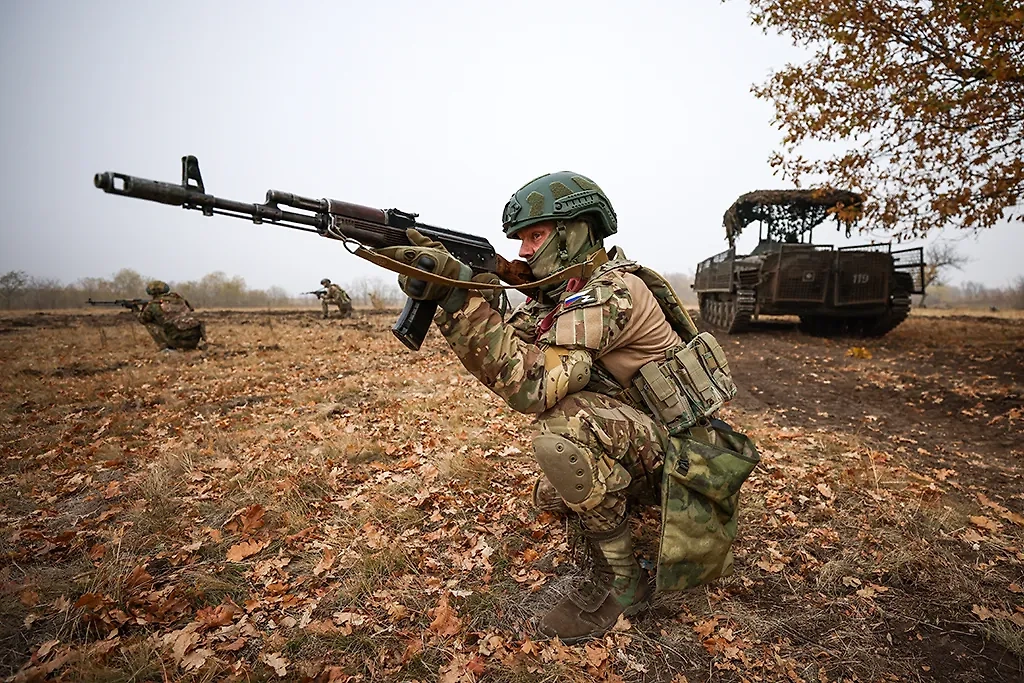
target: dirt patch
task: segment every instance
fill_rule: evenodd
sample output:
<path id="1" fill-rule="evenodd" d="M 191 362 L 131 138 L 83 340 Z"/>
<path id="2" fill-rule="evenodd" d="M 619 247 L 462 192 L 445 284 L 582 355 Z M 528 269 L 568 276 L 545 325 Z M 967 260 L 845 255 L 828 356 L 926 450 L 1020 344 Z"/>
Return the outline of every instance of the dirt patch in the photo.
<path id="1" fill-rule="evenodd" d="M 822 339 L 801 334 L 791 324 L 779 323 L 723 339 L 740 391 L 735 404 L 748 411 L 772 411 L 780 425 L 801 426 L 857 433 L 877 447 L 905 453 L 924 470 L 954 468 L 991 490 L 1021 490 L 1024 417 L 1024 327 L 1018 319 L 954 317 L 913 317 L 882 339 Z M 1018 497 L 1016 509 L 1024 509 Z"/>

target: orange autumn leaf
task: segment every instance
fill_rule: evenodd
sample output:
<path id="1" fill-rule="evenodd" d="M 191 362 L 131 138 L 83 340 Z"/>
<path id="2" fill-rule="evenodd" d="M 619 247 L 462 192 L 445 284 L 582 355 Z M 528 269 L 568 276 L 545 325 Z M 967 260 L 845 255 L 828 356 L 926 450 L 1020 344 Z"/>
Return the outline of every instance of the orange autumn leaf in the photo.
<path id="1" fill-rule="evenodd" d="M 982 621 L 992 618 L 994 616 L 993 612 L 984 606 L 980 605 L 973 605 L 971 611 Z"/>
<path id="2" fill-rule="evenodd" d="M 201 608 L 196 615 L 196 620 L 200 622 L 203 627 L 208 628 L 220 627 L 231 623 L 234 618 L 240 611 L 238 607 L 232 603 L 228 602 L 215 607 L 209 607 Z"/>
<path id="3" fill-rule="evenodd" d="M 587 663 L 595 668 L 599 668 L 609 657 L 609 653 L 607 649 L 599 645 L 586 645 L 584 648 L 584 652 Z"/>
<path id="4" fill-rule="evenodd" d="M 287 675 L 287 671 L 289 664 L 288 660 L 283 657 L 280 653 L 265 653 L 260 656 L 260 660 L 262 661 L 274 670 L 278 677 L 284 677 Z"/>
<path id="5" fill-rule="evenodd" d="M 429 626 L 430 630 L 442 636 L 452 636 L 458 633 L 462 627 L 462 621 L 458 616 L 454 609 L 450 606 L 447 594 L 444 594 L 436 607 L 430 610 L 429 614 L 433 616 L 433 620 Z"/>
<path id="6" fill-rule="evenodd" d="M 269 540 L 252 540 L 239 543 L 230 547 L 227 553 L 226 557 L 229 561 L 238 562 L 256 554 L 269 545 Z"/>
<path id="7" fill-rule="evenodd" d="M 714 631 L 718 624 L 717 618 L 713 618 L 711 619 L 697 623 L 694 627 L 694 631 L 703 638 L 707 638 Z"/>
<path id="8" fill-rule="evenodd" d="M 990 518 L 983 516 L 969 516 L 969 521 L 977 527 L 991 531 L 995 531 L 999 529 L 999 524 Z"/>
<path id="9" fill-rule="evenodd" d="M 265 510 L 260 504 L 253 504 L 235 511 L 223 526 L 226 529 L 230 532 L 250 535 L 264 526 L 264 520 Z"/>
<path id="10" fill-rule="evenodd" d="M 328 548 L 324 552 L 323 556 L 313 570 L 314 576 L 319 576 L 330 570 L 334 565 L 336 553 L 333 549 Z"/>

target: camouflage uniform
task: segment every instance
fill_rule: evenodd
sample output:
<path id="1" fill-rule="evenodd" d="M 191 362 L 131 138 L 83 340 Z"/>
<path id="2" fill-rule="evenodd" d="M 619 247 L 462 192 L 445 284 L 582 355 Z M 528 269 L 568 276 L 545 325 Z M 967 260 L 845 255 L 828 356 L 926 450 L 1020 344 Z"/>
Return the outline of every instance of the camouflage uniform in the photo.
<path id="1" fill-rule="evenodd" d="M 139 314 L 139 320 L 146 328 L 160 349 L 194 350 L 205 337 L 205 325 L 193 313 L 193 308 L 188 301 L 176 293 L 169 291 L 169 287 L 164 282 L 154 281 L 147 286 L 147 291 L 153 298 L 143 307 Z"/>
<path id="2" fill-rule="evenodd" d="M 631 382 L 641 368 L 658 364 L 695 337 L 697 330 L 665 279 L 612 251 L 609 258 L 600 241 L 615 230 L 614 213 L 600 189 L 585 177 L 566 173 L 544 176 L 521 189 L 506 206 L 506 234 L 539 222 L 522 221 L 523 212 L 549 219 L 565 197 L 586 207 L 587 219 L 547 221 L 555 226 L 546 241 L 527 261 L 539 278 L 586 258 L 599 265 L 585 281 L 574 280 L 546 290 L 516 309 L 506 322 L 485 296 L 477 293 L 434 295 L 441 305 L 434 321 L 466 369 L 518 412 L 537 414 L 533 437 L 534 451 L 544 474 L 534 487 L 534 500 L 542 509 L 577 514 L 594 553 L 595 574 L 541 620 L 540 632 L 572 643 L 607 631 L 620 614 L 631 614 L 645 605 L 651 588 L 633 553 L 629 516 L 630 504 L 658 502 L 671 511 L 685 529 L 662 535 L 661 558 L 668 557 L 677 565 L 658 579 L 659 588 L 685 588 L 729 571 L 728 545 L 734 536 L 734 514 L 721 515 L 703 496 L 689 495 L 687 476 L 706 479 L 704 468 L 688 472 L 684 438 L 717 443 L 713 427 L 674 432 L 652 412 Z M 737 484 L 714 479 L 705 487 L 735 502 Z M 465 280 L 459 269 L 433 252 L 440 274 Z M 733 525 L 720 538 L 695 556 L 694 548 L 705 548 L 705 536 L 732 519 Z M 683 482 L 684 492 L 660 485 L 665 477 Z M 391 251 L 414 261 L 416 251 L 400 247 Z M 409 234 L 415 245 L 431 247 L 417 235 Z M 718 462 L 717 453 L 708 453 L 708 462 Z M 675 498 L 666 502 L 666 490 Z"/>
<path id="3" fill-rule="evenodd" d="M 343 318 L 350 316 L 352 312 L 352 306 L 350 296 L 339 286 L 332 283 L 327 278 L 320 282 L 325 288 L 325 293 L 320 296 L 323 315 L 325 319 L 329 317 L 329 304 L 334 304 L 338 306 L 340 316 Z"/>

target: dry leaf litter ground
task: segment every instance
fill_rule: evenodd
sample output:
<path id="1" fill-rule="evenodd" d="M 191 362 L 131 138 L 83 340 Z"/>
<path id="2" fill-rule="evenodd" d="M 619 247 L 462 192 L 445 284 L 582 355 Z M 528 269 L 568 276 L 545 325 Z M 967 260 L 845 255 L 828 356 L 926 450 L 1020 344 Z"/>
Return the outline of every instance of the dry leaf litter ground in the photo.
<path id="1" fill-rule="evenodd" d="M 811 339 L 783 323 L 724 340 L 742 393 L 723 416 L 756 438 L 764 459 L 745 489 L 734 576 L 684 594 L 659 595 L 650 611 L 620 623 L 606 638 L 571 647 L 535 638 L 532 622 L 574 582 L 570 529 L 531 510 L 527 491 L 538 470 L 529 453 L 528 417 L 514 414 L 469 376 L 434 331 L 420 353 L 406 351 L 387 331 L 394 315 L 358 311 L 354 319 L 321 321 L 312 312 L 206 312 L 211 346 L 196 353 L 155 353 L 147 335 L 126 313 L 21 315 L 0 318 L 3 465 L 0 509 L 0 672 L 11 680 L 158 681 L 162 680 L 471 681 L 1019 681 L 1024 675 L 1022 427 L 1024 423 L 1024 320 L 915 316 L 883 340 L 855 341 Z M 645 510 L 637 521 L 646 558 L 656 549 L 656 510 Z"/>

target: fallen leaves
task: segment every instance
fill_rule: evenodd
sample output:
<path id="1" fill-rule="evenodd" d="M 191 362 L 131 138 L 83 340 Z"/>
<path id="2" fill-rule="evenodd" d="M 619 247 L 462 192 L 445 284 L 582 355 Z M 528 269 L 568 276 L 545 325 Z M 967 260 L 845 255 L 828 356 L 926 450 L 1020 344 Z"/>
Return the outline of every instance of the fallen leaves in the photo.
<path id="1" fill-rule="evenodd" d="M 266 664 L 275 672 L 277 676 L 282 678 L 287 675 L 289 663 L 280 653 L 264 653 L 260 655 L 260 660 Z"/>
<path id="2" fill-rule="evenodd" d="M 998 531 L 1000 527 L 999 523 L 985 516 L 970 516 L 969 521 L 974 525 L 982 529 L 990 531 Z"/>
<path id="3" fill-rule="evenodd" d="M 983 605 L 973 604 L 971 611 L 981 622 L 992 620 L 1006 620 L 1018 627 L 1024 628 L 1024 607 L 1017 606 L 1012 612 L 999 607 L 992 609 Z"/>
<path id="4" fill-rule="evenodd" d="M 601 645 L 589 644 L 584 647 L 585 657 L 588 665 L 599 669 L 603 663 L 608 660 L 609 654 L 608 650 Z"/>
<path id="5" fill-rule="evenodd" d="M 856 596 L 866 599 L 873 599 L 876 595 L 887 592 L 889 590 L 887 587 L 872 583 L 869 584 L 860 589 L 855 592 Z"/>
<path id="6" fill-rule="evenodd" d="M 243 541 L 230 547 L 227 552 L 226 557 L 229 561 L 235 562 L 239 562 L 260 552 L 270 544 L 270 539 L 258 540 Z"/>
<path id="7" fill-rule="evenodd" d="M 183 657 L 180 662 L 180 667 L 186 671 L 195 671 L 203 667 L 206 663 L 209 657 L 215 653 L 211 650 L 206 648 L 201 648 L 193 651 Z"/>
<path id="8" fill-rule="evenodd" d="M 232 533 L 240 533 L 244 535 L 250 535 L 264 526 L 265 509 L 260 504 L 253 504 L 236 510 L 223 525 L 224 529 Z"/>
<path id="9" fill-rule="evenodd" d="M 873 356 L 870 350 L 864 347 L 851 347 L 846 352 L 846 356 L 861 359 L 871 359 Z"/>
<path id="10" fill-rule="evenodd" d="M 330 570 L 334 565 L 336 557 L 334 549 L 326 548 L 320 560 L 314 568 L 313 571 L 314 576 L 321 576 Z"/>
<path id="11" fill-rule="evenodd" d="M 207 607 L 199 609 L 196 615 L 196 619 L 205 629 L 220 627 L 230 624 L 235 617 L 240 612 L 240 608 L 232 603 L 228 602 L 215 607 Z"/>
<path id="12" fill-rule="evenodd" d="M 977 498 L 981 504 L 997 512 L 1002 519 L 1009 521 L 1020 526 L 1024 526 L 1024 516 L 1014 512 L 988 498 L 984 493 L 978 493 Z"/>
<path id="13" fill-rule="evenodd" d="M 910 424 L 895 430 L 885 405 L 864 404 L 873 415 L 849 422 L 858 430 L 890 430 L 870 444 L 831 429 L 850 412 L 824 400 L 799 413 L 777 396 L 765 421 L 739 409 L 724 417 L 746 428 L 754 421 L 764 461 L 743 491 L 734 577 L 665 602 L 672 607 L 638 619 L 622 618 L 606 636 L 574 646 L 530 639 L 530 618 L 565 586 L 570 557 L 563 519 L 530 509 L 527 490 L 537 471 L 529 445 L 528 418 L 509 412 L 466 374 L 434 334 L 424 354 L 393 355 L 365 351 L 391 342 L 384 321 L 372 343 L 355 327 L 331 338 L 332 356 L 311 363 L 307 349 L 325 341 L 300 324 L 287 327 L 295 346 L 273 367 L 247 347 L 255 363 L 243 355 L 153 362 L 142 353 L 121 395 L 71 400 L 56 394 L 60 426 L 23 467 L 35 469 L 14 510 L 37 501 L 4 539 L 20 563 L 61 565 L 70 557 L 88 574 L 57 598 L 37 582 L 16 585 L 0 571 L 0 589 L 39 648 L 21 653 L 27 665 L 51 667 L 39 679 L 69 676 L 84 656 L 115 670 L 131 653 L 124 644 L 149 647 L 168 678 L 337 681 L 433 679 L 463 681 L 556 677 L 559 671 L 603 682 L 671 677 L 663 667 L 677 665 L 675 646 L 717 678 L 759 680 L 835 679 L 832 653 L 811 654 L 798 642 L 751 627 L 750 619 L 799 619 L 802 612 L 835 614 L 854 629 L 876 623 L 879 605 L 903 612 L 921 591 L 914 582 L 890 582 L 891 563 L 910 554 L 929 571 L 933 547 L 911 545 L 934 513 L 965 499 L 978 520 L 965 522 L 958 512 L 930 543 L 978 543 L 978 553 L 959 548 L 987 582 L 957 597 L 962 621 L 973 621 L 978 630 L 1024 619 L 1013 603 L 1021 595 L 1014 492 L 981 486 L 977 454 L 955 454 Z M 241 392 L 280 397 L 194 422 L 193 407 L 230 404 Z M 126 415 L 113 417 L 95 446 L 88 440 L 99 422 L 83 405 L 127 405 Z M 905 654 L 895 631 L 892 643 L 868 629 L 863 637 L 874 653 Z M 926 408 L 961 409 L 956 386 L 927 396 Z M 646 546 L 655 543 L 656 511 L 646 510 L 635 524 Z M 889 392 L 914 393 L 902 369 L 879 378 Z M 137 413 L 158 391 L 161 409 Z M 345 366 L 343 378 L 323 371 L 323 363 Z M 886 364 L 842 363 L 859 372 Z M 270 334 L 264 325 L 246 325 L 245 332 Z M 18 490 L 20 473 L 3 481 Z M 342 409 L 325 415 L 323 400 Z M 331 661 L 313 661 L 325 649 Z"/>
<path id="14" fill-rule="evenodd" d="M 444 593 L 435 607 L 428 611 L 428 616 L 434 617 L 429 625 L 429 629 L 440 636 L 448 637 L 456 635 L 461 631 L 463 623 L 449 602 L 447 593 Z"/>
<path id="15" fill-rule="evenodd" d="M 978 620 L 984 621 L 993 618 L 994 614 L 986 607 L 979 605 L 973 605 L 971 611 L 980 619 Z"/>
<path id="16" fill-rule="evenodd" d="M 332 615 L 333 622 L 338 628 L 338 632 L 342 635 L 351 635 L 355 629 L 364 625 L 366 621 L 365 615 L 356 612 L 348 611 L 340 611 Z"/>

